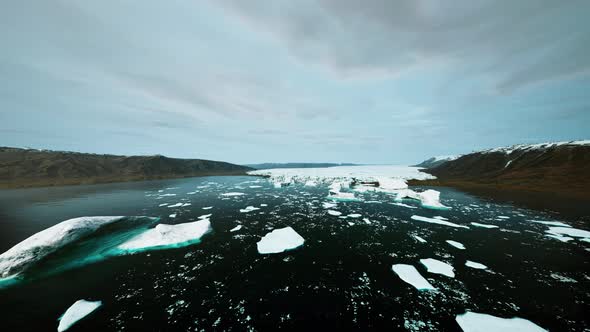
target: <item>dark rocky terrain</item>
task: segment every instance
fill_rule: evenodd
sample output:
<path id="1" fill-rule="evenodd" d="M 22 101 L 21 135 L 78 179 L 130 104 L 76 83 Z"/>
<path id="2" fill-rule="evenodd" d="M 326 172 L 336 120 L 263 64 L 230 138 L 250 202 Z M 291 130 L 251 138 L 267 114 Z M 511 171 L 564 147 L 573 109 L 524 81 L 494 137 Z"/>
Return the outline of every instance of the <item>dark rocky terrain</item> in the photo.
<path id="1" fill-rule="evenodd" d="M 581 141 L 527 145 L 518 145 L 513 147 L 492 149 L 464 155 L 455 160 L 445 162 L 435 167 L 422 170 L 436 176 L 437 180 L 417 181 L 412 181 L 411 184 L 446 185 L 466 189 L 499 189 L 503 191 L 550 193 L 568 197 L 586 200 L 590 200 L 590 141 Z"/>
<path id="2" fill-rule="evenodd" d="M 161 155 L 149 156 L 121 156 L 27 149 L 0 147 L 0 188 L 10 188 L 101 183 L 187 177 L 214 175 L 241 175 L 252 168 L 223 162 L 197 159 L 185 159 L 169 158 Z"/>

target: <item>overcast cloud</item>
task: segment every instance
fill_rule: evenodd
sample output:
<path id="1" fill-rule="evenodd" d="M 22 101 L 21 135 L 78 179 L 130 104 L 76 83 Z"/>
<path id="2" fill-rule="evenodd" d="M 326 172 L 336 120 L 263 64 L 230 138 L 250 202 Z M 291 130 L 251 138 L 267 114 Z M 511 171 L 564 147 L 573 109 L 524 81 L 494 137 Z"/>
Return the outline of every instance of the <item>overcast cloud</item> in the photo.
<path id="1" fill-rule="evenodd" d="M 42 1 L 23 0 L 4 3 L 0 15 L 0 145 L 125 154 L 163 154 L 171 156 L 214 159 L 240 163 L 271 161 L 324 161 L 377 163 L 412 163 L 433 155 L 462 153 L 477 149 L 517 143 L 590 138 L 590 26 L 586 18 L 590 10 L 590 1 L 444 1 L 339 0 L 265 1 L 213 0 L 191 1 L 86 1 L 64 0 Z"/>

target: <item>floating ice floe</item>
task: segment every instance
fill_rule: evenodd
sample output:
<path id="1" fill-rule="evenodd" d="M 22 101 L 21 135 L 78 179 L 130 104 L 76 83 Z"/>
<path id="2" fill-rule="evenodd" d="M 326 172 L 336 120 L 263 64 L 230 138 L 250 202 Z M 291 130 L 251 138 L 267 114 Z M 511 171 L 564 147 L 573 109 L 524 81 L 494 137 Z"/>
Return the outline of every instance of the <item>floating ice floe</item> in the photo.
<path id="1" fill-rule="evenodd" d="M 533 220 L 526 220 L 528 221 L 541 224 L 553 226 L 570 227 L 572 227 L 571 226 L 562 222 L 555 221 L 551 221 Z"/>
<path id="2" fill-rule="evenodd" d="M 574 240 L 574 238 L 560 235 L 548 234 L 547 233 L 546 237 L 552 238 L 558 240 L 562 242 L 568 242 Z"/>
<path id="3" fill-rule="evenodd" d="M 163 204 L 159 204 L 159 207 L 167 206 L 169 203 L 161 203 Z"/>
<path id="4" fill-rule="evenodd" d="M 261 209 L 253 206 L 248 206 L 244 209 L 242 209 L 238 210 L 242 213 L 245 213 Z"/>
<path id="5" fill-rule="evenodd" d="M 307 180 L 309 181 L 306 181 L 304 185 L 310 187 L 312 187 L 317 186 L 317 182 L 316 182 L 312 180 Z"/>
<path id="6" fill-rule="evenodd" d="M 332 210 L 328 210 L 327 213 L 333 216 L 338 216 L 342 215 L 342 213 L 338 211 Z"/>
<path id="7" fill-rule="evenodd" d="M 411 199 L 416 200 L 421 202 L 421 206 L 425 208 L 445 210 L 451 209 L 450 208 L 440 203 L 440 192 L 431 189 L 421 192 L 417 192 L 413 190 L 409 189 L 405 189 L 397 191 L 395 199 L 396 202 L 401 202 L 405 199 Z"/>
<path id="8" fill-rule="evenodd" d="M 460 225 L 437 218 L 431 218 L 415 215 L 411 215 L 411 219 L 424 222 L 436 224 L 453 227 L 460 228 L 464 228 L 469 229 L 469 227 L 467 226 Z"/>
<path id="9" fill-rule="evenodd" d="M 229 197 L 240 196 L 245 195 L 244 193 L 240 192 L 227 192 L 229 193 L 224 193 L 220 195 L 222 196 Z"/>
<path id="10" fill-rule="evenodd" d="M 426 243 L 427 241 L 421 237 L 417 235 L 413 235 L 413 237 L 417 240 L 422 243 Z"/>
<path id="11" fill-rule="evenodd" d="M 348 214 L 347 217 L 352 218 L 358 218 L 362 217 L 362 215 L 357 213 L 352 213 L 354 214 Z"/>
<path id="12" fill-rule="evenodd" d="M 234 232 L 239 231 L 242 227 L 242 225 L 237 225 L 237 226 L 231 229 L 230 232 Z"/>
<path id="13" fill-rule="evenodd" d="M 484 314 L 467 311 L 465 314 L 457 315 L 456 320 L 459 325 L 464 332 L 503 332 L 507 331 L 530 332 L 545 332 L 548 331 L 528 320 L 516 317 L 512 318 L 502 318 L 494 316 L 488 314 Z"/>
<path id="14" fill-rule="evenodd" d="M 97 309 L 102 305 L 102 301 L 95 301 L 77 300 L 73 305 L 68 308 L 65 312 L 59 319 L 59 324 L 57 330 L 58 332 L 62 332 L 68 329 L 77 322 L 90 314 Z"/>
<path id="15" fill-rule="evenodd" d="M 498 216 L 495 218 L 500 219 L 510 219 L 510 217 L 506 216 Z"/>
<path id="16" fill-rule="evenodd" d="M 583 230 L 570 227 L 548 227 L 550 228 L 545 232 L 550 234 L 546 236 L 551 236 L 555 238 L 567 238 L 568 236 L 571 238 L 581 238 L 581 240 L 586 240 L 590 239 L 590 231 Z M 570 240 L 568 240 L 561 240 L 566 242 Z"/>
<path id="17" fill-rule="evenodd" d="M 464 245 L 461 243 L 456 241 L 450 240 L 446 240 L 447 243 L 452 246 L 458 249 L 464 250 L 466 249 Z"/>
<path id="18" fill-rule="evenodd" d="M 213 215 L 211 214 L 204 214 L 206 215 L 202 215 L 197 218 L 201 220 L 203 219 L 207 219 L 211 217 Z"/>
<path id="19" fill-rule="evenodd" d="M 397 274 L 403 281 L 411 285 L 419 290 L 435 290 L 436 288 L 434 287 L 423 277 L 420 274 L 412 265 L 402 264 L 396 264 L 392 266 L 393 272 Z"/>
<path id="20" fill-rule="evenodd" d="M 265 254 L 280 253 L 285 251 L 294 249 L 303 245 L 305 240 L 294 230 L 290 227 L 284 227 L 286 228 L 276 229 L 271 232 L 266 234 L 257 244 L 257 249 L 260 254 Z"/>
<path id="21" fill-rule="evenodd" d="M 393 205 L 401 206 L 404 207 L 414 209 L 418 208 L 417 207 L 402 203 L 396 202 L 397 203 L 393 203 Z"/>
<path id="22" fill-rule="evenodd" d="M 169 209 L 170 208 L 180 207 L 183 206 L 183 203 L 175 203 L 177 204 L 168 205 Z"/>
<path id="23" fill-rule="evenodd" d="M 328 209 L 336 207 L 338 205 L 335 203 L 323 202 L 322 204 L 323 208 Z"/>
<path id="24" fill-rule="evenodd" d="M 16 275 L 43 258 L 52 253 L 73 242 L 94 232 L 100 228 L 118 221 L 125 217 L 119 216 L 100 216 L 98 217 L 83 217 L 66 220 L 33 235 L 14 246 L 0 256 L 0 278 L 6 278 Z"/>
<path id="25" fill-rule="evenodd" d="M 176 218 L 177 216 L 177 215 L 175 212 L 174 214 L 170 214 L 169 217 L 172 218 Z"/>
<path id="26" fill-rule="evenodd" d="M 468 260 L 467 260 L 465 264 L 467 266 L 476 269 L 487 269 L 488 267 L 486 265 L 479 263 Z"/>
<path id="27" fill-rule="evenodd" d="M 206 207 L 202 207 L 203 210 L 209 210 L 213 208 L 213 206 L 210 206 Z"/>
<path id="28" fill-rule="evenodd" d="M 257 188 L 262 188 L 262 186 L 258 185 L 251 185 L 248 187 L 254 189 Z"/>
<path id="29" fill-rule="evenodd" d="M 435 259 L 429 258 L 427 259 L 420 259 L 420 263 L 426 267 L 428 272 L 438 274 L 444 275 L 453 278 L 455 277 L 454 271 L 453 273 L 454 268 L 450 265 L 444 262 Z"/>
<path id="30" fill-rule="evenodd" d="M 475 222 L 471 222 L 471 224 L 477 227 L 492 229 L 493 228 L 499 228 L 499 226 L 495 225 L 488 224 L 484 224 Z"/>
<path id="31" fill-rule="evenodd" d="M 211 228 L 209 219 L 204 218 L 194 222 L 184 223 L 172 225 L 168 224 L 159 224 L 155 227 L 144 232 L 134 237 L 119 245 L 118 249 L 131 252 L 138 251 L 142 251 L 147 249 L 170 248 L 180 247 L 199 242 L 202 236 L 209 232 Z"/>

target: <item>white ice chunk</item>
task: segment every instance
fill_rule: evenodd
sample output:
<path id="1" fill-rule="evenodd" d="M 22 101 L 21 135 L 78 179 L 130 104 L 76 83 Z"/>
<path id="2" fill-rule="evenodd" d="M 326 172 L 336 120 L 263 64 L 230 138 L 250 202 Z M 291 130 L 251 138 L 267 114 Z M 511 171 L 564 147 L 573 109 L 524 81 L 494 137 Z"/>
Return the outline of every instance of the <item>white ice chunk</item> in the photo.
<path id="1" fill-rule="evenodd" d="M 467 260 L 465 264 L 467 266 L 476 269 L 487 269 L 487 266 L 480 263 L 475 262 L 468 260 Z"/>
<path id="2" fill-rule="evenodd" d="M 271 232 L 266 234 L 257 244 L 257 249 L 260 254 L 265 254 L 278 253 L 293 249 L 303 245 L 305 240 L 294 230 L 290 227 L 286 227 L 281 229 L 276 229 Z"/>
<path id="3" fill-rule="evenodd" d="M 242 225 L 237 225 L 237 226 L 231 229 L 230 232 L 235 232 L 241 229 L 242 227 Z"/>
<path id="4" fill-rule="evenodd" d="M 454 278 L 455 275 L 453 271 L 454 269 L 452 266 L 444 262 L 435 259 L 429 258 L 427 259 L 420 259 L 420 263 L 424 265 L 427 269 L 428 272 L 437 274 L 441 274 L 449 277 Z"/>
<path id="5" fill-rule="evenodd" d="M 261 209 L 260 208 L 252 206 L 248 206 L 244 209 L 242 209 L 238 210 L 242 213 L 245 213 L 257 210 Z"/>
<path id="6" fill-rule="evenodd" d="M 359 218 L 363 215 L 356 213 L 352 213 L 354 214 L 348 214 L 347 217 L 352 218 Z"/>
<path id="7" fill-rule="evenodd" d="M 213 206 L 210 206 L 206 207 L 202 207 L 203 210 L 209 210 L 213 208 Z"/>
<path id="8" fill-rule="evenodd" d="M 175 212 L 174 214 L 170 214 L 169 217 L 172 218 L 176 218 L 177 214 Z"/>
<path id="9" fill-rule="evenodd" d="M 417 240 L 422 243 L 426 243 L 427 241 L 421 237 L 417 235 L 413 235 L 413 237 Z"/>
<path id="10" fill-rule="evenodd" d="M 467 311 L 465 314 L 457 315 L 456 320 L 459 325 L 464 332 L 504 332 L 508 331 L 529 332 L 546 332 L 546 330 L 528 320 L 516 317 L 510 318 L 502 318 L 486 314 L 471 312 Z"/>
<path id="11" fill-rule="evenodd" d="M 342 215 L 342 213 L 338 211 L 332 210 L 328 210 L 327 213 L 333 216 L 338 216 Z"/>
<path id="12" fill-rule="evenodd" d="M 435 290 L 435 288 L 424 278 L 420 274 L 412 265 L 402 264 L 396 264 L 392 266 L 392 270 L 405 282 L 413 286 L 419 290 Z"/>
<path id="13" fill-rule="evenodd" d="M 578 229 L 571 227 L 549 227 L 549 229 L 545 232 L 551 235 L 559 236 L 563 236 L 565 235 L 570 237 L 581 238 L 590 238 L 590 231 L 589 231 Z"/>
<path id="14" fill-rule="evenodd" d="M 172 208 L 179 207 L 183 206 L 183 203 L 177 203 L 175 204 L 170 205 L 167 207 Z"/>
<path id="15" fill-rule="evenodd" d="M 307 180 L 309 181 L 306 181 L 304 185 L 309 187 L 313 187 L 317 186 L 317 182 L 316 182 L 312 180 Z"/>
<path id="16" fill-rule="evenodd" d="M 229 193 L 225 193 L 221 194 L 221 196 L 230 197 L 236 196 L 240 196 L 245 195 L 244 193 L 240 192 L 227 192 Z"/>
<path id="17" fill-rule="evenodd" d="M 331 192 L 329 196 L 327 198 L 331 200 L 338 201 L 359 201 L 360 199 L 355 196 L 354 193 L 348 192 L 336 192 L 338 193 Z"/>
<path id="18" fill-rule="evenodd" d="M 211 217 L 213 215 L 211 214 L 205 214 L 207 215 L 202 215 L 197 218 L 199 219 L 207 219 Z"/>
<path id="19" fill-rule="evenodd" d="M 0 277 L 4 278 L 18 274 L 32 264 L 66 245 L 71 243 L 91 233 L 104 226 L 120 220 L 125 217 L 119 216 L 100 216 L 98 217 L 83 217 L 66 220 L 33 235 L 14 246 L 0 256 Z"/>
<path id="20" fill-rule="evenodd" d="M 508 219 L 511 217 L 505 216 L 497 216 L 498 219 Z"/>
<path id="21" fill-rule="evenodd" d="M 199 241 L 202 236 L 209 232 L 211 228 L 209 219 L 200 219 L 198 221 L 173 225 L 167 224 L 159 224 L 154 228 L 148 230 L 132 238 L 118 246 L 119 249 L 133 251 L 157 247 L 176 247 L 181 246 Z"/>
<path id="22" fill-rule="evenodd" d="M 65 312 L 59 319 L 59 324 L 57 330 L 58 332 L 62 332 L 68 329 L 77 322 L 88 315 L 94 311 L 102 305 L 102 301 L 95 301 L 77 300 L 73 305 L 68 308 Z"/>
<path id="23" fill-rule="evenodd" d="M 553 226 L 570 227 L 572 227 L 571 226 L 562 222 L 554 221 L 550 221 L 532 220 L 527 220 L 536 223 Z"/>
<path id="24" fill-rule="evenodd" d="M 414 216 L 411 216 L 411 219 L 424 222 L 436 224 L 453 227 L 460 228 L 464 228 L 469 229 L 469 227 L 442 220 L 441 220 L 437 218 L 430 218 L 416 215 L 412 215 Z"/>
<path id="25" fill-rule="evenodd" d="M 450 240 L 446 240 L 447 243 L 452 246 L 458 249 L 464 250 L 466 249 L 464 245 L 461 243 L 456 241 Z"/>
<path id="26" fill-rule="evenodd" d="M 574 240 L 574 238 L 565 236 L 549 234 L 547 234 L 546 237 L 550 237 L 551 238 L 556 239 L 562 242 L 568 242 Z"/>
<path id="27" fill-rule="evenodd" d="M 396 202 L 398 203 L 393 203 L 393 205 L 401 206 L 404 207 L 414 209 L 418 208 L 414 206 L 413 206 L 403 203 Z"/>
<path id="28" fill-rule="evenodd" d="M 322 204 L 324 209 L 330 209 L 336 207 L 337 205 L 336 203 L 324 202 Z"/>
<path id="29" fill-rule="evenodd" d="M 398 190 L 395 199 L 396 202 L 401 202 L 405 199 L 412 199 L 417 200 L 421 202 L 422 207 L 434 209 L 450 209 L 440 203 L 440 192 L 430 189 L 423 192 L 416 192 L 410 189 Z"/>
<path id="30" fill-rule="evenodd" d="M 492 229 L 493 228 L 500 228 L 496 225 L 486 224 L 474 222 L 471 222 L 471 224 L 477 227 Z"/>

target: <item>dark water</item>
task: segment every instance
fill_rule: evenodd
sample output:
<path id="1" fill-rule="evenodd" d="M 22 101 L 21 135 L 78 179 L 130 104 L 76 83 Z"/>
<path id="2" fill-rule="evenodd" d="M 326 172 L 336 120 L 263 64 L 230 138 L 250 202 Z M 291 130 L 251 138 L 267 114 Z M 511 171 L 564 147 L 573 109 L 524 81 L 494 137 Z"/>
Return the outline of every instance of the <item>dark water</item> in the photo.
<path id="1" fill-rule="evenodd" d="M 277 189 L 263 179 L 247 177 L 207 177 L 187 179 L 87 186 L 0 191 L 0 253 L 33 234 L 68 218 L 98 215 L 156 216 L 164 223 L 180 223 L 194 220 L 201 215 L 211 213 L 212 232 L 204 237 L 202 243 L 182 248 L 147 252 L 112 258 L 0 290 L 0 313 L 3 331 L 55 331 L 58 317 L 77 299 L 104 301 L 100 309 L 72 327 L 69 331 L 177 331 L 318 330 L 459 331 L 455 316 L 469 310 L 504 317 L 519 316 L 552 331 L 583 331 L 589 328 L 590 244 L 578 241 L 564 243 L 544 236 L 548 226 L 526 220 L 556 220 L 542 213 L 483 200 L 451 189 L 439 188 L 443 203 L 453 208 L 448 211 L 430 210 L 418 207 L 414 209 L 393 205 L 391 196 L 375 193 L 363 194 L 364 202 L 338 203 L 337 210 L 344 214 L 358 213 L 372 222 L 368 224 L 360 218 L 341 219 L 328 215 L 322 206 L 328 187 L 305 187 L 298 185 Z M 257 254 L 256 243 L 269 230 L 292 226 L 306 241 L 303 247 L 283 254 L 263 255 Z M 413 264 L 439 291 L 433 292 L 419 291 L 401 280 L 391 270 L 392 264 Z M 420 258 L 435 258 L 449 263 L 455 267 L 455 278 L 429 273 L 419 263 Z M 453 223 L 471 226 L 464 229 L 413 221 L 411 215 L 447 217 Z M 467 259 L 488 265 L 489 270 L 477 270 L 464 266 Z M 163 203 L 191 202 L 191 206 L 180 208 L 158 207 Z M 473 228 L 469 222 L 496 224 L 500 229 Z M 462 242 L 468 249 L 458 250 L 446 244 L 445 239 Z M 250 213 L 239 213 L 240 208 L 268 205 Z M 575 227 L 586 228 L 577 220 L 559 219 Z M 244 192 L 245 196 L 227 197 L 219 195 L 228 192 Z M 241 223 L 242 230 L 232 233 L 228 231 Z M 420 243 L 411 235 L 418 235 L 429 242 Z M 167 216 L 176 212 L 178 216 L 173 219 Z"/>

